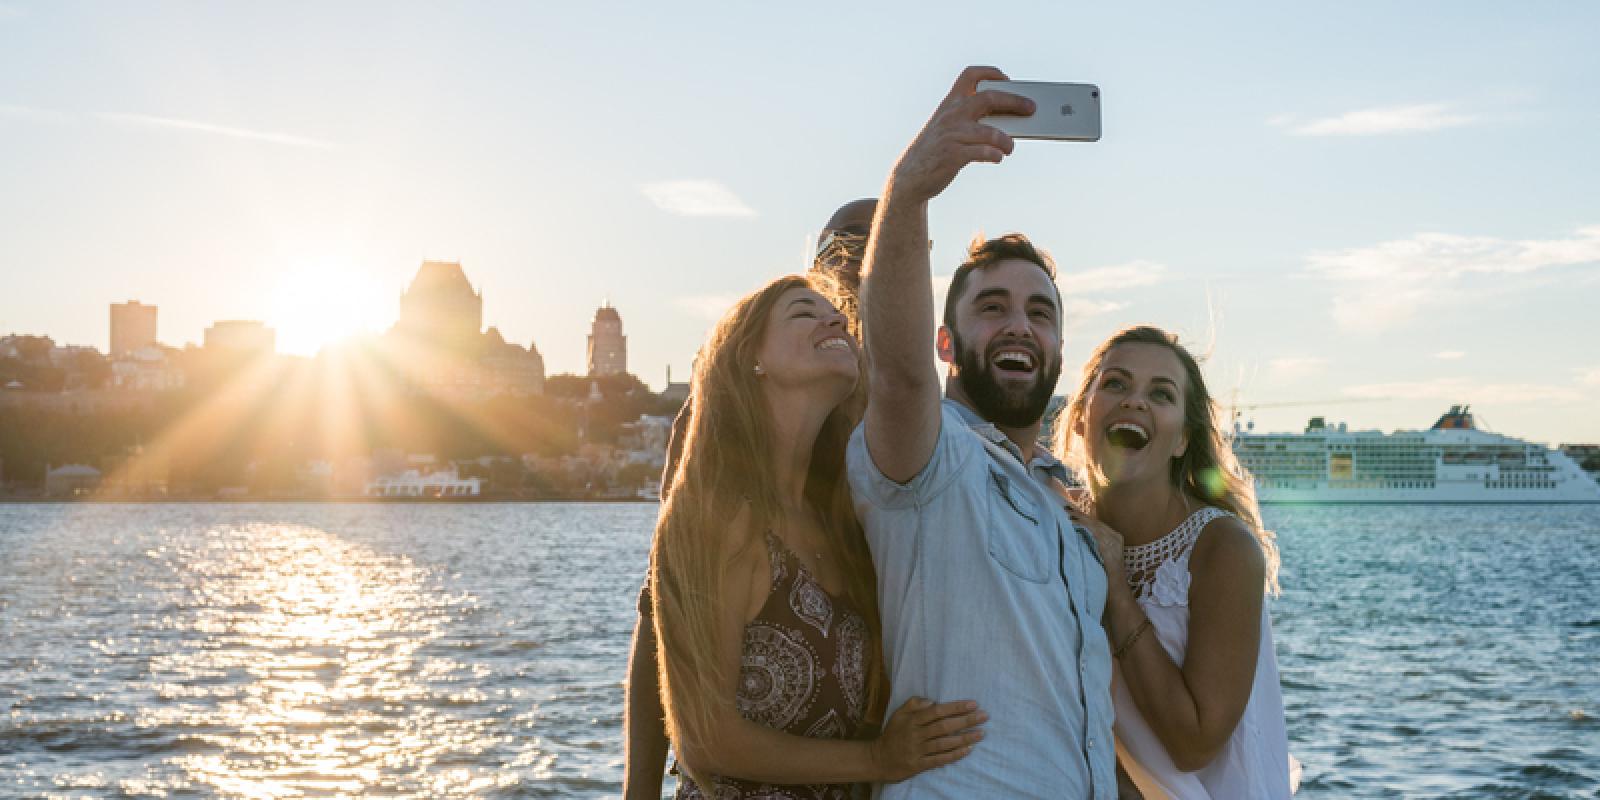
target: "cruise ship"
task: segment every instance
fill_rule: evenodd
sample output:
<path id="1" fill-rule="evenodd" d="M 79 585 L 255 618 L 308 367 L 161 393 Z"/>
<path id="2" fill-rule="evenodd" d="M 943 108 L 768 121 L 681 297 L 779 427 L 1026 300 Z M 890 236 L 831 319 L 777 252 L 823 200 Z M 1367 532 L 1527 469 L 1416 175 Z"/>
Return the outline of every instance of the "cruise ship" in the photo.
<path id="1" fill-rule="evenodd" d="M 1600 485 L 1564 452 L 1477 428 L 1468 406 L 1453 406 L 1427 431 L 1349 431 L 1344 424 L 1329 426 L 1321 416 L 1312 418 L 1303 434 L 1263 433 L 1236 429 L 1232 446 L 1242 465 L 1254 478 L 1260 503 L 1600 503 Z"/>

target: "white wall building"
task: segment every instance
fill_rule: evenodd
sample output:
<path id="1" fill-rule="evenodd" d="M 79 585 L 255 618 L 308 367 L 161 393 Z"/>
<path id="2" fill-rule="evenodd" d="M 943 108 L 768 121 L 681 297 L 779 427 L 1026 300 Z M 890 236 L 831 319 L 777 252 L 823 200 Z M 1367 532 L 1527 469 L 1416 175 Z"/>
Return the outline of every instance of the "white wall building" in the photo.
<path id="1" fill-rule="evenodd" d="M 185 382 L 185 376 L 171 361 L 161 346 L 148 346 L 135 349 L 117 358 L 112 364 L 112 384 L 115 388 L 151 391 L 167 391 L 182 388 Z"/>
<path id="2" fill-rule="evenodd" d="M 474 497 L 481 495 L 482 481 L 478 478 L 461 478 L 454 469 L 425 472 L 409 469 L 399 474 L 379 477 L 367 484 L 365 494 L 370 497 L 419 498 Z"/>

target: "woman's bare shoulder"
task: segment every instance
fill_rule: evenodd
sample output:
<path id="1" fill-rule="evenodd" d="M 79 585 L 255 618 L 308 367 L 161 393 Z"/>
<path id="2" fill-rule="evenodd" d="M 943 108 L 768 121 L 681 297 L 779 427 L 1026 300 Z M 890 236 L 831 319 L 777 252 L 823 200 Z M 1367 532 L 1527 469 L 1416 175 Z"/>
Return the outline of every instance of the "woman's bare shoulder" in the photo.
<path id="1" fill-rule="evenodd" d="M 1217 517 L 1206 524 L 1195 543 L 1191 564 L 1191 572 L 1204 572 L 1231 579 L 1252 579 L 1258 584 L 1265 579 L 1266 558 L 1256 533 L 1242 520 L 1230 513 Z"/>

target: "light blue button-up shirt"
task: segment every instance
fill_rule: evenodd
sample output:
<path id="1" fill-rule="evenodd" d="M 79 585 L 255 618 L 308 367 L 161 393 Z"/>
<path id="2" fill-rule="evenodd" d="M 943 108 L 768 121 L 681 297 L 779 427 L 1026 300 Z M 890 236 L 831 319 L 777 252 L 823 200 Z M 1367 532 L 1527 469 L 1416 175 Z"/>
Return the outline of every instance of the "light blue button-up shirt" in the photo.
<path id="1" fill-rule="evenodd" d="M 985 737 L 964 760 L 878 789 L 880 798 L 981 797 L 1116 798 L 1110 652 L 1100 621 L 1106 598 L 1106 577 L 1091 535 L 1073 524 L 1052 480 L 1066 478 L 1062 464 L 1041 447 L 1027 466 L 1014 442 L 965 406 L 947 399 L 943 403 L 940 435 L 928 465 L 909 483 L 899 484 L 879 473 L 867 449 L 863 425 L 851 438 L 848 455 L 849 480 L 877 571 L 886 660 L 891 682 L 890 712 L 914 695 L 941 701 L 973 699 L 990 714 Z"/>

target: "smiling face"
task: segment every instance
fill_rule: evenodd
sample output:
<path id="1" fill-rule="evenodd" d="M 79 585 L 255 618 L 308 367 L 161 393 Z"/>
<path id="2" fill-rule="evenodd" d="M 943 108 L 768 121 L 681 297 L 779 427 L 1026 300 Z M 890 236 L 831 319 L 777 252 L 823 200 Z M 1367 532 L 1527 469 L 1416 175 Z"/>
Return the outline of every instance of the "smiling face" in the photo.
<path id="1" fill-rule="evenodd" d="M 1039 265 L 1022 259 L 1006 259 L 972 272 L 954 309 L 955 326 L 940 328 L 938 342 L 940 358 L 954 366 L 953 376 L 960 394 L 988 421 L 1005 427 L 1024 428 L 1039 423 L 1055 388 L 1061 370 L 1061 326 L 1058 294 L 1052 280 Z"/>
<path id="2" fill-rule="evenodd" d="M 1111 484 L 1139 480 L 1169 480 L 1173 459 L 1181 456 L 1187 447 L 1185 395 L 1188 390 L 1185 370 L 1178 356 L 1167 346 L 1144 343 L 1121 343 L 1108 350 L 1089 386 L 1084 414 L 1072 432 L 1081 437 L 1089 466 Z"/>
<path id="3" fill-rule="evenodd" d="M 781 294 L 767 317 L 758 354 L 763 379 L 770 390 L 828 387 L 842 399 L 853 388 L 859 376 L 858 346 L 846 330 L 844 316 L 818 292 L 806 287 L 793 287 Z"/>

